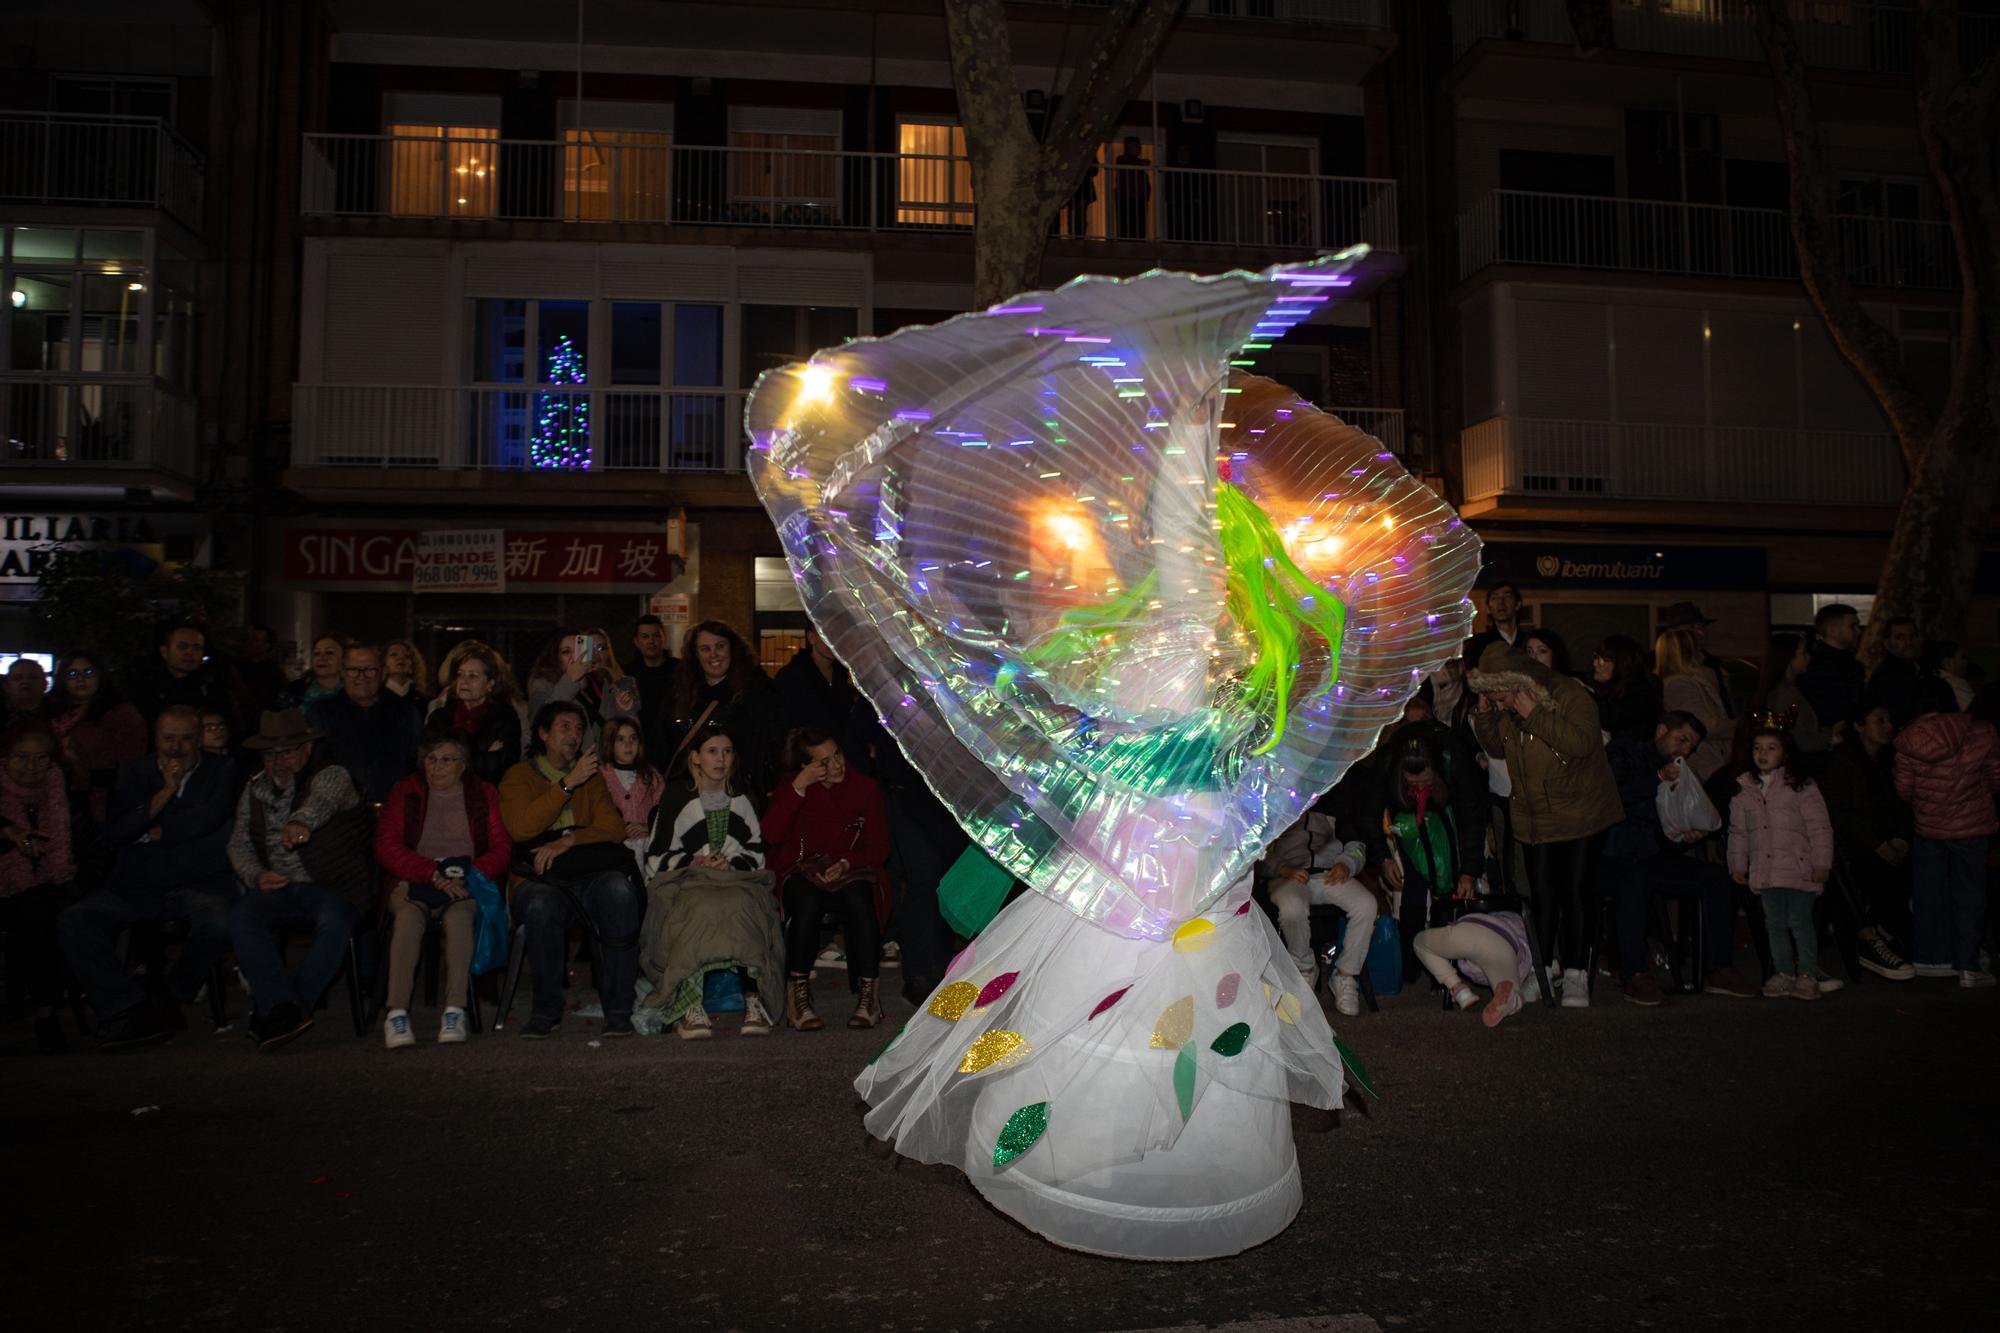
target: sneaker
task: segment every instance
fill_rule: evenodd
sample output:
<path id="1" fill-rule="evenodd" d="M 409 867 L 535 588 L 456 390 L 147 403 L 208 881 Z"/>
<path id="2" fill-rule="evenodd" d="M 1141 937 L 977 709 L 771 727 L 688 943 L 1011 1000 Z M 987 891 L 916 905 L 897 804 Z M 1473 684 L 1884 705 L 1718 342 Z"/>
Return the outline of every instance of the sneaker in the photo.
<path id="1" fill-rule="evenodd" d="M 1960 973 L 1959 984 L 1962 989 L 1983 989 L 1996 987 L 1996 976 L 1988 971 L 1972 969 Z"/>
<path id="2" fill-rule="evenodd" d="M 1622 987 L 1624 1000 L 1641 1007 L 1658 1007 L 1664 1002 L 1665 996 L 1663 989 L 1651 973 L 1639 973 L 1627 980 Z"/>
<path id="3" fill-rule="evenodd" d="M 1357 978 L 1337 973 L 1332 979 L 1332 988 L 1336 1009 L 1339 1014 L 1346 1017 L 1360 1016 L 1361 1011 L 1361 1003 Z"/>
<path id="4" fill-rule="evenodd" d="M 551 1038 L 557 1033 L 561 1016 L 533 1013 L 520 1030 L 520 1036 L 524 1039 L 538 1040 Z"/>
<path id="5" fill-rule="evenodd" d="M 1462 981 L 1449 992 L 1451 1000 L 1459 1010 L 1468 1010 L 1476 1006 L 1479 1002 L 1477 994 L 1470 985 Z"/>
<path id="6" fill-rule="evenodd" d="M 603 1036 L 609 1038 L 621 1038 L 635 1035 L 635 1027 L 629 1014 L 606 1017 L 602 1031 Z"/>
<path id="7" fill-rule="evenodd" d="M 880 959 L 883 966 L 898 966 L 900 961 L 900 948 L 898 942 L 892 940 L 883 943 L 880 952 Z"/>
<path id="8" fill-rule="evenodd" d="M 1759 993 L 1758 989 L 1734 967 L 1715 970 L 1705 978 L 1704 989 L 1707 993 L 1740 998 L 1756 998 Z"/>
<path id="9" fill-rule="evenodd" d="M 1764 998 L 1788 998 L 1792 992 L 1793 983 L 1790 974 L 1774 973 L 1763 984 L 1761 993 Z"/>
<path id="10" fill-rule="evenodd" d="M 833 942 L 820 951 L 815 960 L 815 968 L 831 968 L 844 970 L 847 965 L 844 950 L 840 944 Z"/>
<path id="11" fill-rule="evenodd" d="M 467 1042 L 468 1037 L 467 1015 L 463 1008 L 449 1007 L 444 1010 L 437 1039 L 440 1044 L 455 1044 Z"/>
<path id="12" fill-rule="evenodd" d="M 769 1035 L 772 1029 L 772 1019 L 762 1003 L 760 995 L 756 993 L 751 993 L 744 996 L 744 1015 L 740 1029 L 740 1035 L 747 1036 Z"/>
<path id="13" fill-rule="evenodd" d="M 1589 977 L 1583 968 L 1564 969 L 1560 1006 L 1566 1008 L 1584 1008 L 1590 1006 L 1589 985 Z"/>
<path id="14" fill-rule="evenodd" d="M 1914 976 L 1926 978 L 1953 978 L 1958 976 L 1960 970 L 1953 965 L 1917 963 L 1913 965 Z"/>
<path id="15" fill-rule="evenodd" d="M 260 1052 L 271 1052 L 301 1036 L 313 1026 L 313 1019 L 293 1004 L 276 1005 L 271 1012 L 252 1028 Z"/>
<path id="16" fill-rule="evenodd" d="M 171 1041 L 173 1030 L 166 1019 L 153 1004 L 142 1002 L 109 1024 L 100 1042 L 100 1050 L 114 1052 Z"/>
<path id="17" fill-rule="evenodd" d="M 416 1040 L 407 1011 L 399 1009 L 390 1011 L 385 1018 L 383 1028 L 384 1044 L 386 1049 L 397 1049 L 414 1045 Z"/>
<path id="18" fill-rule="evenodd" d="M 1842 979 L 1821 974 L 1812 978 L 1819 995 L 1831 994 L 1845 988 L 1846 982 Z"/>
<path id="19" fill-rule="evenodd" d="M 1489 1028 L 1496 1026 L 1502 1021 L 1520 1010 L 1523 1004 L 1522 987 L 1511 981 L 1500 981 L 1496 987 L 1482 1014 L 1482 1022 Z"/>
<path id="20" fill-rule="evenodd" d="M 677 1026 L 678 1035 L 684 1040 L 700 1040 L 712 1038 L 714 1034 L 712 1021 L 702 1006 L 698 1002 L 681 1017 Z M 746 1018 L 749 1004 L 746 1000 Z"/>
<path id="21" fill-rule="evenodd" d="M 1820 986 L 1816 978 L 1808 975 L 1800 974 L 1791 978 L 1790 998 L 1809 1001 L 1817 1001 L 1821 996 Z"/>
<path id="22" fill-rule="evenodd" d="M 1883 978 L 1895 981 L 1906 981 L 1918 976 L 1917 969 L 1897 954 L 1886 939 L 1878 932 L 1873 940 L 1857 940 L 1858 962 L 1862 967 Z"/>

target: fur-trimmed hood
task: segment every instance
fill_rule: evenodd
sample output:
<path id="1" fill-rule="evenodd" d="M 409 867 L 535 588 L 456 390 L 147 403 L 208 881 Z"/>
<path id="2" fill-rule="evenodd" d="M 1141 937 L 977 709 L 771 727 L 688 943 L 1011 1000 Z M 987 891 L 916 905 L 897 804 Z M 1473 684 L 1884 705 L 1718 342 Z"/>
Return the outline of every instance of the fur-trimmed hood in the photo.
<path id="1" fill-rule="evenodd" d="M 1483 651 L 1475 668 L 1467 673 L 1468 688 L 1479 694 L 1527 691 L 1541 704 L 1550 703 L 1556 687 L 1556 674 L 1519 648 L 1502 642 L 1494 642 Z"/>

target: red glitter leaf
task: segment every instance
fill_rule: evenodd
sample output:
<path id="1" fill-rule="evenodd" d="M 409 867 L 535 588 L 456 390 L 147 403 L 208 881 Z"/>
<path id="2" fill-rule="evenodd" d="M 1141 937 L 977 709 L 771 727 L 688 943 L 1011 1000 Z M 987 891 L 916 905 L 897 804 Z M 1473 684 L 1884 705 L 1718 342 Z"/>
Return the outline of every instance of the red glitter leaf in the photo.
<path id="1" fill-rule="evenodd" d="M 1089 1016 L 1088 1022 L 1107 1010 L 1115 1004 L 1132 988 L 1128 985 L 1108 995 L 1098 1003 Z"/>
<path id="2" fill-rule="evenodd" d="M 311 1179 L 310 1184 L 317 1186 L 330 1183 L 331 1178 L 328 1176 L 322 1176 Z"/>
<path id="3" fill-rule="evenodd" d="M 1019 975 L 1018 971 L 1001 974 L 989 981 L 979 993 L 972 1007 L 976 1009 L 984 1008 L 994 1003 L 1012 987 Z"/>
<path id="4" fill-rule="evenodd" d="M 1247 914 L 1252 904 L 1246 900 L 1236 911 L 1234 915 L 1239 916 Z"/>
<path id="5" fill-rule="evenodd" d="M 354 1191 L 350 1190 L 345 1190 L 336 1192 L 336 1197 L 342 1199 L 348 1199 L 354 1197 Z"/>

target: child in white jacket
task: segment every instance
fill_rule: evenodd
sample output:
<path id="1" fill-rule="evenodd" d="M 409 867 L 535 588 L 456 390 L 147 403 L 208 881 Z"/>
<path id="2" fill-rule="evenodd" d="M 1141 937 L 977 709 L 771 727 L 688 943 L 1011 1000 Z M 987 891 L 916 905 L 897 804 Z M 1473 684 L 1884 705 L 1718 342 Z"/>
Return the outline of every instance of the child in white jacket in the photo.
<path id="1" fill-rule="evenodd" d="M 1766 727 L 1755 734 L 1752 747 L 1753 771 L 1742 775 L 1731 806 L 1728 858 L 1733 879 L 1760 894 L 1775 971 L 1762 990 L 1765 997 L 1816 1000 L 1820 995 L 1817 979 L 1817 933 L 1813 918 L 1814 907 L 1834 865 L 1833 834 L 1825 803 L 1817 785 L 1800 774 L 1790 732 Z"/>
<path id="2" fill-rule="evenodd" d="M 1365 844 L 1340 840 L 1330 815 L 1310 811 L 1277 839 L 1264 857 L 1271 899 L 1278 912 L 1280 934 L 1297 969 L 1310 981 L 1316 970 L 1310 939 L 1310 906 L 1333 905 L 1345 913 L 1347 920 L 1332 979 L 1336 1010 L 1346 1017 L 1360 1014 L 1358 978 L 1365 961 L 1379 909 L 1374 893 L 1355 879 L 1365 864 Z"/>

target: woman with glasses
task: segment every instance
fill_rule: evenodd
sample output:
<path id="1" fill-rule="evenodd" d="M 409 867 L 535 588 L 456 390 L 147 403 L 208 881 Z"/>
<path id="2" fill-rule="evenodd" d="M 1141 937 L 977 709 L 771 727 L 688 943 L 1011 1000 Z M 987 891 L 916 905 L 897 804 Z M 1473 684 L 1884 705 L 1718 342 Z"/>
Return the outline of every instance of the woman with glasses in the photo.
<path id="1" fill-rule="evenodd" d="M 38 1046 L 44 1054 L 60 1054 L 68 1047 L 54 1014 L 60 991 L 60 956 L 55 924 L 59 910 L 68 903 L 75 871 L 69 825 L 69 803 L 55 735 L 46 723 L 31 720 L 10 727 L 0 745 L 0 862 L 0 931 L 4 931 L 8 974 L 25 977 Z"/>
<path id="2" fill-rule="evenodd" d="M 72 792 L 87 802 L 92 821 L 101 822 L 119 769 L 147 753 L 149 728 L 136 706 L 124 701 L 112 684 L 106 664 L 89 650 L 75 649 L 59 657 L 50 719 Z"/>

